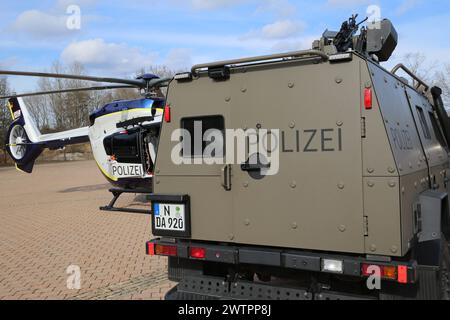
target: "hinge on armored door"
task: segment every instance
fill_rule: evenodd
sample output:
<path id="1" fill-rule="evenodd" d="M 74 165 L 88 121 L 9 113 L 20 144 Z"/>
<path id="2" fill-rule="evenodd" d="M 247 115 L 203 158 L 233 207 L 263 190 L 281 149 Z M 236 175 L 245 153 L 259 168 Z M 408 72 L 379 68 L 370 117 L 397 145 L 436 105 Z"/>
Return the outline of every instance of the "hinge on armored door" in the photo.
<path id="1" fill-rule="evenodd" d="M 364 235 L 366 238 L 369 234 L 368 216 L 367 218 L 367 216 L 362 217 L 365 219 L 363 219 L 364 227 Z"/>
<path id="2" fill-rule="evenodd" d="M 362 138 L 366 138 L 366 119 L 367 118 L 363 117 L 361 119 L 361 136 Z"/>

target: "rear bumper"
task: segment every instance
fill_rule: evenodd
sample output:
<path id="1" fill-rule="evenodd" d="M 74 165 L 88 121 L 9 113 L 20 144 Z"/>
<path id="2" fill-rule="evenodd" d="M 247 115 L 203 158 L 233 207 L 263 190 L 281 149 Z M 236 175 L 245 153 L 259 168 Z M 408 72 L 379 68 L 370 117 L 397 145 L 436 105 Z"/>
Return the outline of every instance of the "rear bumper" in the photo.
<path id="1" fill-rule="evenodd" d="M 308 288 L 296 288 L 258 283 L 246 281 L 239 281 L 228 283 L 219 278 L 209 277 L 185 277 L 180 284 L 167 293 L 165 297 L 166 300 L 256 300 L 260 301 L 265 300 L 269 301 L 278 300 L 301 300 L 305 301 L 312 300 L 376 300 L 376 296 L 350 294 L 327 291 L 312 293 Z"/>
<path id="2" fill-rule="evenodd" d="M 364 257 L 313 252 L 297 250 L 286 250 L 261 247 L 240 246 L 223 244 L 219 245 L 192 241 L 175 241 L 173 242 L 162 239 L 155 239 L 147 242 L 146 247 L 147 254 L 173 257 L 199 262 L 212 262 L 233 265 L 251 265 L 262 266 L 301 271 L 305 271 L 363 278 L 367 277 L 363 272 L 363 265 L 396 267 L 397 275 L 396 279 L 382 279 L 403 284 L 412 284 L 417 282 L 417 263 L 415 260 L 405 261 L 395 261 L 383 262 L 370 260 Z M 324 269 L 324 261 L 331 260 L 342 262 L 342 271 L 338 272 L 331 272 Z M 202 255 L 193 257 L 193 248 L 198 252 L 199 247 L 202 251 Z M 160 248 L 165 248 L 168 250 L 157 250 Z"/>

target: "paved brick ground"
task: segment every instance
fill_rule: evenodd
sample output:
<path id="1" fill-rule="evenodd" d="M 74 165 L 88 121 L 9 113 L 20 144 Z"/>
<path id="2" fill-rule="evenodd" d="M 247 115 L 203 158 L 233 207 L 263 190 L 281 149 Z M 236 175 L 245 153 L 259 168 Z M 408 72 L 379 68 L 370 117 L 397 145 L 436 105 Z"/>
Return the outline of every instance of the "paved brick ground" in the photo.
<path id="1" fill-rule="evenodd" d="M 102 212 L 97 208 L 110 200 L 109 186 L 99 172 L 94 162 L 86 161 L 38 165 L 32 175 L 21 174 L 10 168 L 0 168 L 0 299 L 161 299 L 173 285 L 166 277 L 166 258 L 145 256 L 145 242 L 151 238 L 150 216 L 133 214 Z M 69 265 L 78 265 L 81 270 L 81 290 L 69 290 L 66 283 L 68 276 L 65 271 Z M 124 195 L 117 205 L 136 206 L 133 195 Z"/>

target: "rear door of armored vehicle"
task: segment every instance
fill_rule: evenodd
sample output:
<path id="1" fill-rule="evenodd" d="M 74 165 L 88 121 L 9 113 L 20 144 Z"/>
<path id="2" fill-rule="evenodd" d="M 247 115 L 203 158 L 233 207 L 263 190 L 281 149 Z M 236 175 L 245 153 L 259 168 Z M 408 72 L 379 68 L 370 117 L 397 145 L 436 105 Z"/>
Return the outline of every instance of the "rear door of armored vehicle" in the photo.
<path id="1" fill-rule="evenodd" d="M 362 194 L 361 128 L 359 72 L 359 63 L 355 61 L 338 64 L 288 62 L 267 66 L 255 66 L 233 75 L 231 80 L 232 92 L 232 121 L 235 128 L 279 129 L 279 170 L 277 174 L 257 179 L 237 165 L 233 169 L 233 231 L 238 242 L 249 244 L 346 252 L 364 252 L 364 242 Z"/>
<path id="2" fill-rule="evenodd" d="M 194 239 L 216 241 L 227 241 L 232 231 L 232 222 L 230 218 L 232 209 L 232 194 L 225 191 L 222 185 L 223 165 L 217 165 L 187 164 L 179 165 L 174 162 L 172 153 L 176 145 L 183 139 L 182 135 L 174 133 L 178 129 L 185 129 L 194 136 L 194 129 L 195 123 L 201 123 L 204 135 L 206 129 L 224 130 L 225 126 L 229 126 L 231 105 L 225 100 L 230 94 L 230 88 L 228 82 L 215 82 L 207 77 L 185 82 L 172 81 L 169 88 L 167 105 L 170 110 L 170 120 L 163 123 L 156 164 L 155 192 L 159 194 L 180 195 L 188 195 L 190 199 L 190 221 L 187 219 L 186 223 L 190 223 L 191 227 L 190 233 Z M 195 162 L 212 159 L 203 159 L 201 154 L 205 146 L 201 146 L 197 151 L 192 141 L 190 153 L 183 149 L 181 153 L 183 160 Z M 171 141 L 174 134 L 175 140 Z"/>
<path id="3" fill-rule="evenodd" d="M 362 182 L 361 111 L 360 63 L 356 60 L 351 62 L 331 64 L 317 59 L 284 61 L 270 64 L 260 64 L 233 69 L 227 81 L 214 81 L 205 72 L 191 81 L 173 81 L 170 86 L 168 96 L 172 119 L 163 125 L 157 161 L 157 177 L 154 190 L 159 194 L 187 194 L 191 199 L 192 239 L 283 247 L 360 253 L 364 251 L 364 231 Z M 175 165 L 170 157 L 174 142 L 169 143 L 173 130 L 182 127 L 184 118 L 201 118 L 207 116 L 223 116 L 225 129 L 280 129 L 280 165 L 278 174 L 255 179 L 249 171 L 243 169 L 240 163 L 232 163 L 231 191 L 223 187 L 226 176 L 225 165 Z"/>

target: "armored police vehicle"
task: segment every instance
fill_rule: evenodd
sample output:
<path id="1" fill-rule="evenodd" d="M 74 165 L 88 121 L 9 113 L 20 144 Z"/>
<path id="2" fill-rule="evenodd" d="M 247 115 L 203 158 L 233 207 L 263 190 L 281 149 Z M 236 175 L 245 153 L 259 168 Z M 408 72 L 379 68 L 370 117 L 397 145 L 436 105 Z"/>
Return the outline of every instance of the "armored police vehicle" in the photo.
<path id="1" fill-rule="evenodd" d="M 191 72 L 177 75 L 169 86 L 155 169 L 152 230 L 155 238 L 147 243 L 147 254 L 169 256 L 169 279 L 180 283 L 166 295 L 167 299 L 288 299 L 311 300 L 357 299 L 445 299 L 447 295 L 449 221 L 448 176 L 450 125 L 441 97 L 442 91 L 436 87 L 432 88 L 403 65 L 398 65 L 391 72 L 379 65 L 390 58 L 397 44 L 397 33 L 388 19 L 361 28 L 353 16 L 338 32 L 326 31 L 320 40 L 315 41 L 311 50 L 225 61 L 194 66 Z M 243 144 L 244 156 L 233 162 Z M 249 132 L 241 142 L 239 133 Z"/>

